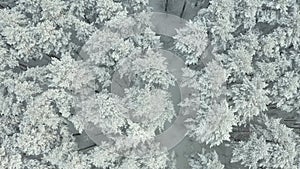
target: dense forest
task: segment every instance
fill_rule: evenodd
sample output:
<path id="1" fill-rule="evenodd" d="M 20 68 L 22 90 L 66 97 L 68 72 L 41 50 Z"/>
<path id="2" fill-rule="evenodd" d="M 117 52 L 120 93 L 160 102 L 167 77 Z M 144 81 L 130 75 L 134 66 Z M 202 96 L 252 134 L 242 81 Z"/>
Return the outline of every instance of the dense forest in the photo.
<path id="1" fill-rule="evenodd" d="M 213 169 L 300 169 L 300 11 L 299 0 L 0 0 L 0 169 Z"/>

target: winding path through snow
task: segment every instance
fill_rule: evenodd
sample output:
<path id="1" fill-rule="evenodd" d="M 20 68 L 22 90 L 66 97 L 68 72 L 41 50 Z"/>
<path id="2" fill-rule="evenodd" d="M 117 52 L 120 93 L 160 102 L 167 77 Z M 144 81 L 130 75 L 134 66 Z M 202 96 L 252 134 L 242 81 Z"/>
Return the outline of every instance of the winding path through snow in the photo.
<path id="1" fill-rule="evenodd" d="M 173 148 L 183 140 L 187 134 L 187 130 L 184 124 L 184 122 L 188 117 L 192 117 L 192 114 L 187 115 L 183 115 L 183 114 L 179 108 L 178 116 L 171 126 L 164 131 L 160 134 L 156 136 L 155 140 L 160 143 L 161 147 L 165 147 L 169 150 Z M 169 14 L 158 12 L 153 12 L 152 14 L 151 21 L 153 25 L 152 30 L 158 34 L 170 37 L 176 36 L 176 29 L 184 28 L 187 21 L 177 16 Z M 178 85 L 181 83 L 182 73 L 182 68 L 185 67 L 184 61 L 179 57 L 169 51 L 161 49 L 162 56 L 166 57 L 166 61 L 168 64 L 168 68 L 171 73 L 176 77 Z M 129 87 L 127 82 L 119 77 L 117 71 L 113 76 L 113 82 L 111 86 L 111 91 L 119 96 L 123 96 L 124 88 Z M 108 141 L 107 137 L 98 131 L 101 131 L 95 126 L 91 125 L 85 129 L 87 134 L 96 144 L 100 144 L 104 141 Z M 182 100 L 188 97 L 190 92 L 188 88 L 180 88 L 181 101 Z"/>

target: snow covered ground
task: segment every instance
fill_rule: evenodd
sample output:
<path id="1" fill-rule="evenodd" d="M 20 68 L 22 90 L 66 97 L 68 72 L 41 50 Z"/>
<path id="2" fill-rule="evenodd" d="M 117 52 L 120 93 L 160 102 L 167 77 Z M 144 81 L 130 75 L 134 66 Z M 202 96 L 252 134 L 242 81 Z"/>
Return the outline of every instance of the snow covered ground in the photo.
<path id="1" fill-rule="evenodd" d="M 167 11 L 165 11 L 165 0 L 150 0 L 150 5 L 152 8 L 154 12 L 162 12 L 178 16 L 180 16 L 184 4 L 184 0 L 169 0 Z M 195 6 L 194 4 L 187 1 L 187 3 L 184 11 L 182 17 L 184 19 L 189 20 L 195 17 L 200 8 L 207 4 L 205 3 L 202 5 Z"/>

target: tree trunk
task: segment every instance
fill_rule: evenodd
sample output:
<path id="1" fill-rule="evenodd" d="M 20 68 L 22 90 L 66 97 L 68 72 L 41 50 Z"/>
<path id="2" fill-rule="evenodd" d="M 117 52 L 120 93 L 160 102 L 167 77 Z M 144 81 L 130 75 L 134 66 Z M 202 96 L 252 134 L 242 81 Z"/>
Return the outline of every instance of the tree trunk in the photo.
<path id="1" fill-rule="evenodd" d="M 72 136 L 78 136 L 82 134 L 79 133 L 73 133 Z"/>
<path id="2" fill-rule="evenodd" d="M 187 1 L 188 0 L 185 0 L 183 6 L 182 10 L 180 14 L 180 18 L 182 18 L 186 7 Z"/>
<path id="3" fill-rule="evenodd" d="M 78 151 L 83 151 L 93 147 L 97 146 L 97 144 L 93 144 L 84 148 L 79 149 Z"/>
<path id="4" fill-rule="evenodd" d="M 165 12 L 167 12 L 168 4 L 169 0 L 165 0 Z"/>

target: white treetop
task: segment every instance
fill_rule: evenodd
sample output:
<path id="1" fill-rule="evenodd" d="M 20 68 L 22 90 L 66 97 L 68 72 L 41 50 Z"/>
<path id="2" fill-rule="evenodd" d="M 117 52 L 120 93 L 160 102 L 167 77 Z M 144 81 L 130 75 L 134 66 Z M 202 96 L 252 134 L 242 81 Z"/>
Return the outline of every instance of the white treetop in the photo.
<path id="1" fill-rule="evenodd" d="M 17 169 L 33 168 L 66 169 L 78 169 L 99 167 L 124 168 L 130 169 L 143 167 L 149 169 L 165 169 L 173 160 L 166 150 L 162 150 L 153 140 L 155 129 L 163 129 L 164 121 L 170 121 L 175 115 L 173 107 L 168 94 L 160 87 L 167 87 L 174 83 L 174 77 L 170 75 L 160 54 L 156 52 L 161 45 L 159 38 L 150 28 L 150 14 L 147 7 L 148 1 L 128 1 L 124 2 L 87 0 L 83 1 L 73 0 L 68 1 L 60 0 L 51 1 L 47 0 L 19 0 L 4 9 L 0 9 L 0 117 L 0 168 Z M 123 66 L 124 74 L 130 74 L 130 70 L 125 68 L 125 59 L 132 61 L 136 67 L 133 75 L 139 77 L 150 86 L 142 92 L 132 88 L 134 92 L 123 98 L 119 97 L 107 92 L 112 73 Z M 73 132 L 83 132 L 88 122 L 97 125 L 105 135 L 113 141 L 84 151 L 79 148 Z M 136 117 L 147 118 L 148 122 L 144 124 L 130 119 L 129 102 L 133 106 L 144 105 L 135 110 Z M 87 57 L 79 57 L 79 50 L 89 45 Z M 155 113 L 153 110 L 156 105 L 162 106 Z M 87 45 L 83 46 L 93 33 L 94 35 Z M 145 111 L 152 111 L 150 117 Z M 160 101 L 165 104 L 160 104 L 152 101 Z M 130 21 L 127 25 L 123 20 Z M 140 98 L 134 100 L 135 96 Z"/>
<path id="2" fill-rule="evenodd" d="M 175 45 L 175 49 L 176 49 L 183 53 L 186 57 L 186 64 L 197 64 L 201 58 L 206 57 L 202 55 L 208 45 L 208 37 L 205 25 L 201 24 L 203 23 L 197 22 L 189 21 L 184 28 L 177 30 L 177 34 L 174 38 L 176 41 Z"/>
<path id="3" fill-rule="evenodd" d="M 267 116 L 263 116 L 261 121 L 259 125 L 254 125 L 254 133 L 247 142 L 241 142 L 236 145 L 233 152 L 233 156 L 232 161 L 234 162 L 241 161 L 243 165 L 252 168 L 264 167 L 267 168 L 288 168 L 295 169 L 299 167 L 299 136 L 294 133 L 291 129 L 280 123 L 280 119 L 267 118 Z"/>
<path id="4" fill-rule="evenodd" d="M 216 152 L 215 151 L 206 153 L 204 149 L 202 149 L 202 152 L 191 156 L 189 160 L 189 166 L 193 169 L 224 169 L 224 165 L 218 160 L 218 156 Z"/>
<path id="5" fill-rule="evenodd" d="M 100 168 L 123 169 L 175 169 L 175 155 L 169 152 L 156 142 L 157 133 L 164 132 L 166 124 L 176 118 L 175 107 L 167 90 L 176 84 L 176 79 L 168 68 L 167 60 L 160 51 L 164 46 L 161 41 L 168 38 L 153 31 L 151 12 L 148 0 L 0 0 L 0 169 L 85 169 Z M 189 95 L 179 105 L 186 120 L 182 126 L 191 138 L 202 145 L 207 144 L 210 148 L 209 152 L 198 153 L 189 159 L 189 166 L 194 169 L 224 169 L 226 164 L 221 164 L 214 148 L 224 146 L 224 141 L 229 142 L 233 149 L 231 162 L 237 163 L 249 168 L 279 168 L 296 169 L 300 168 L 299 135 L 289 127 L 298 127 L 283 124 L 284 120 L 273 118 L 270 110 L 278 109 L 282 116 L 300 113 L 300 17 L 299 2 L 295 0 L 209 0 L 200 2 L 209 6 L 200 9 L 196 17 L 186 23 L 186 27 L 176 30 L 177 35 L 169 37 L 174 44 L 169 50 L 178 54 L 185 62 L 181 84 Z M 82 148 L 79 140 L 91 126 L 97 129 L 103 142 Z M 112 75 L 116 72 L 129 83 L 123 96 L 118 96 L 110 90 Z M 235 129 L 244 126 L 252 126 L 242 139 L 234 138 Z M 185 0 L 184 7 L 189 2 L 201 3 L 197 0 Z"/>

